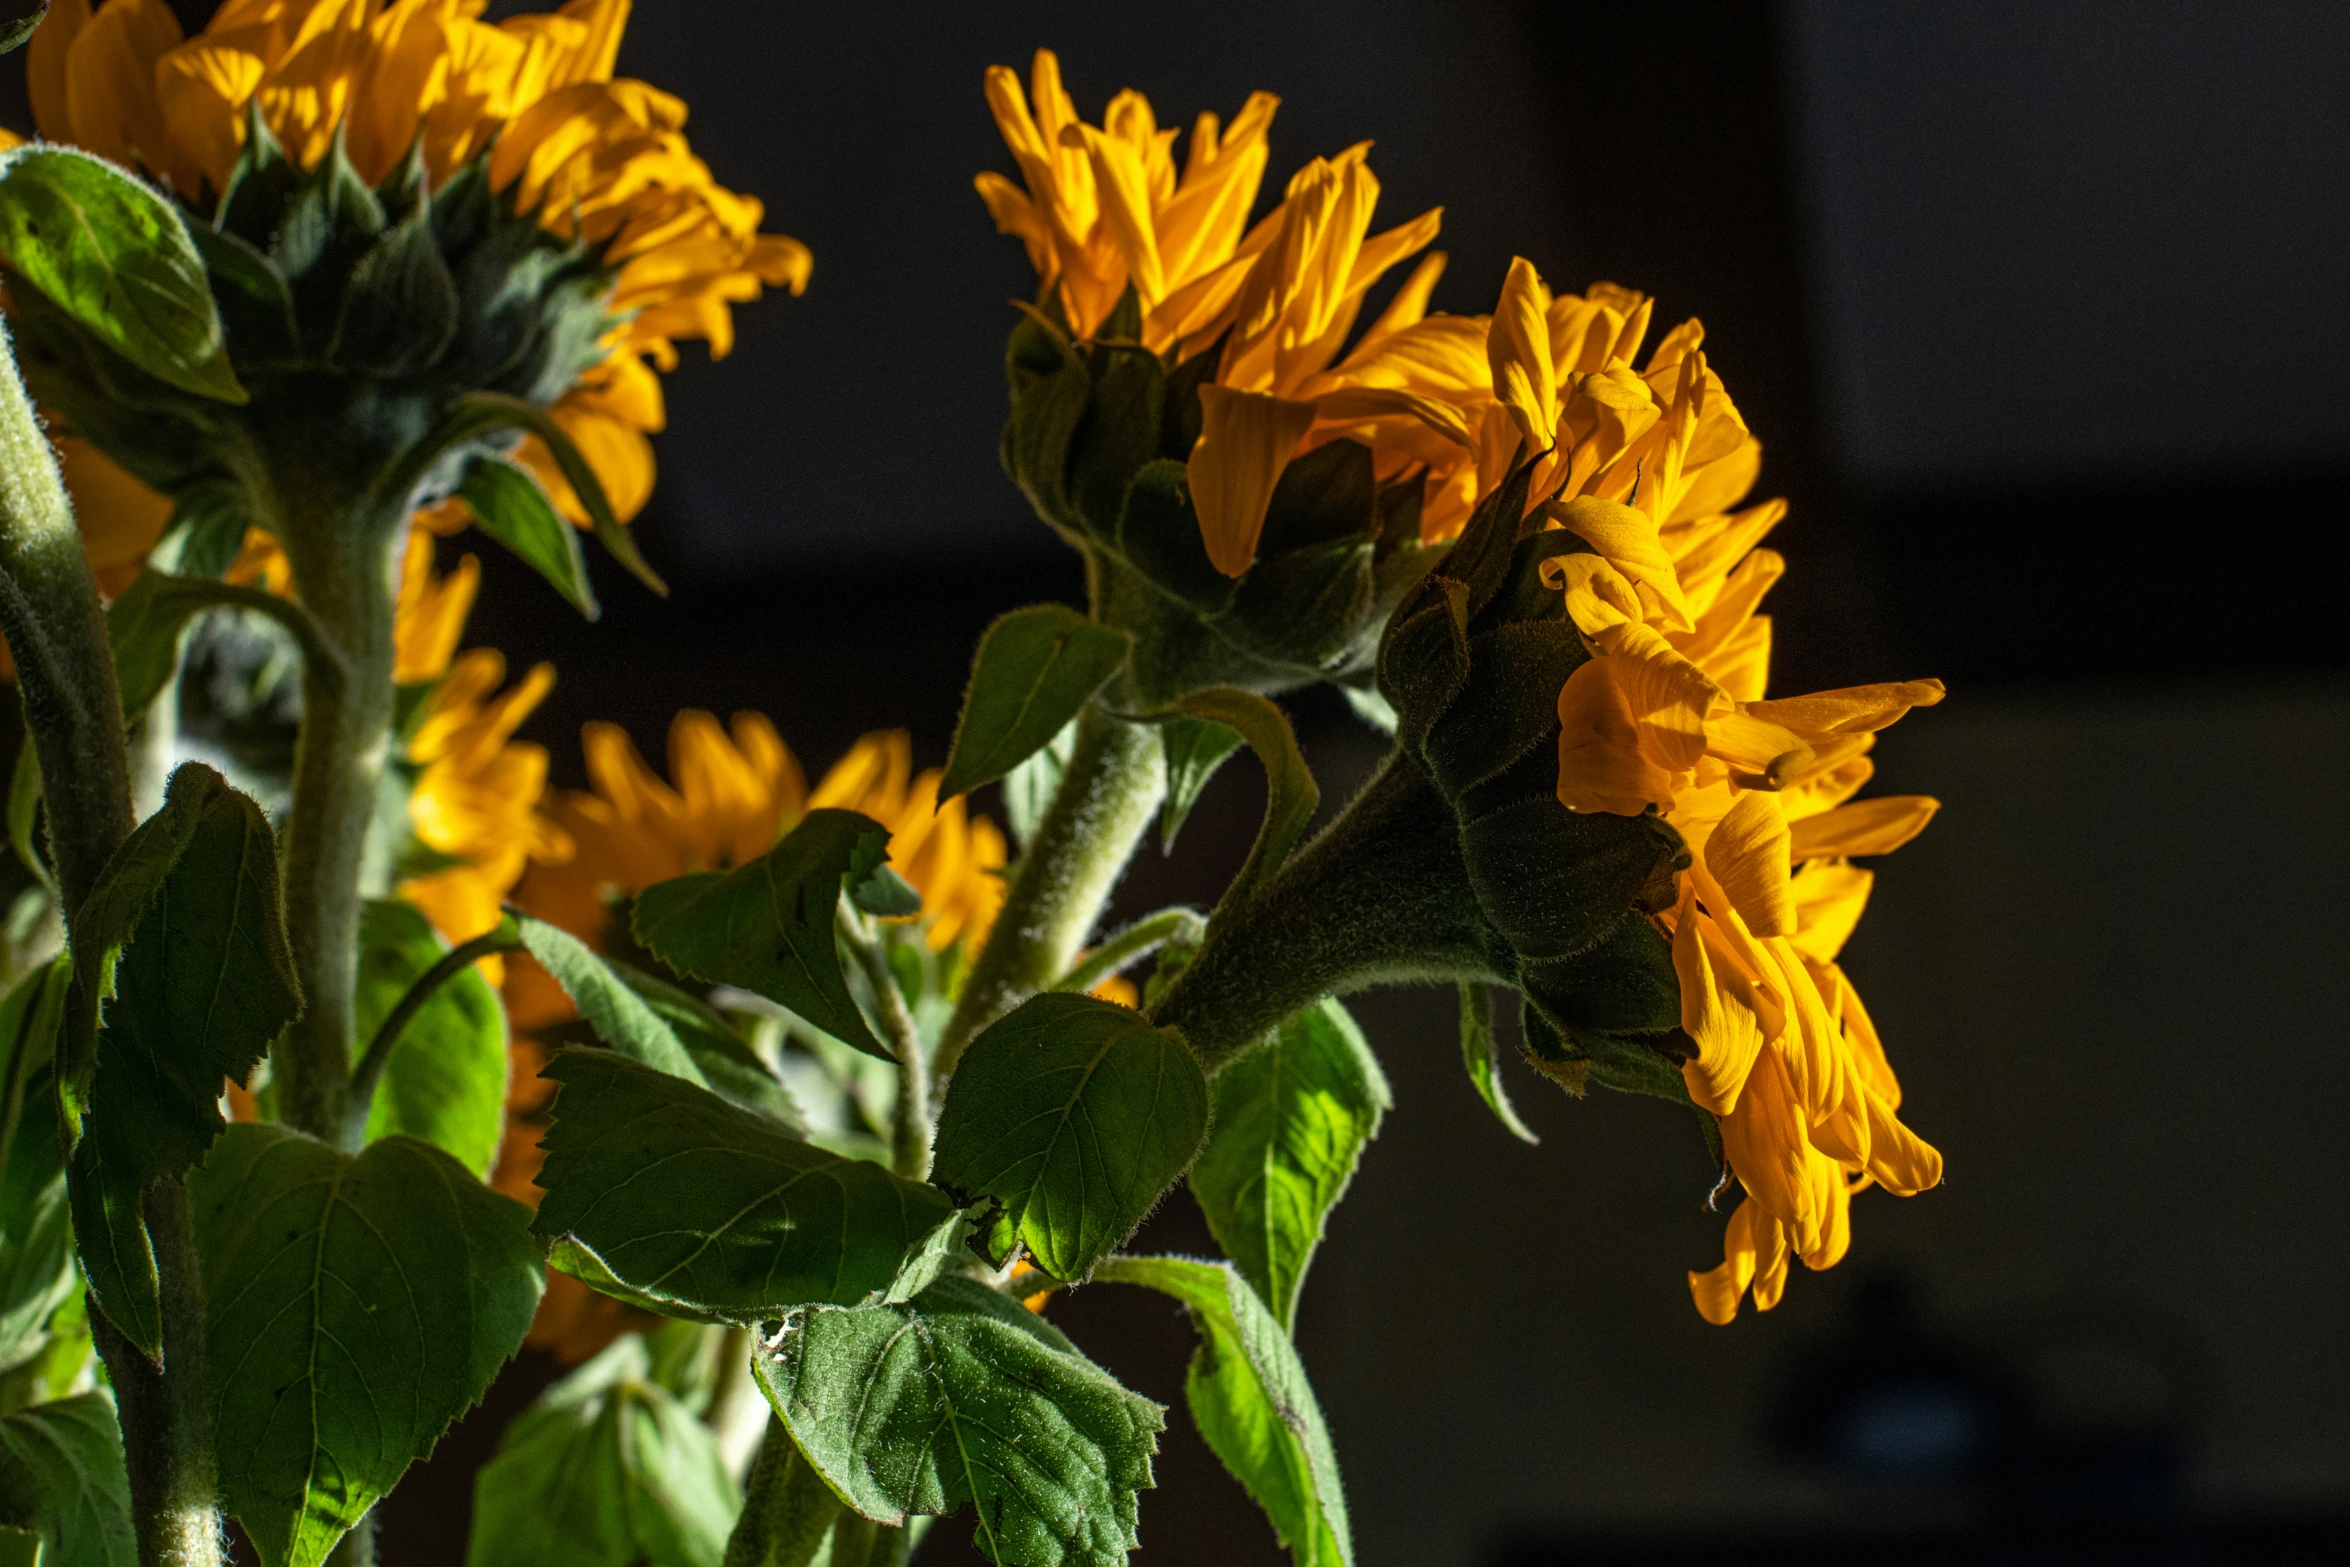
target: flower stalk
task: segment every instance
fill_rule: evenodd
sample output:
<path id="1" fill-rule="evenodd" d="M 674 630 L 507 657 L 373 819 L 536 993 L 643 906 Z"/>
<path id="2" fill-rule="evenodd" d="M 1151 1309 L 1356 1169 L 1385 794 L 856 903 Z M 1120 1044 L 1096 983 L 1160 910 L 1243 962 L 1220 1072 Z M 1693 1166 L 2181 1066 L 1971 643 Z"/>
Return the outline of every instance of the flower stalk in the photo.
<path id="1" fill-rule="evenodd" d="M 1073 964 L 1166 794 L 1164 751 L 1157 727 L 1127 722 L 1092 704 L 1079 716 L 1076 742 L 1054 798 L 1012 874 L 1005 903 L 966 981 L 940 1041 L 933 1071 L 942 1084 L 973 1037 L 1030 995 L 1051 987 Z"/>
<path id="2" fill-rule="evenodd" d="M 1211 1076 L 1244 1054 L 1282 1020 L 1322 998 L 1382 983 L 1471 979 L 1509 980 L 1515 965 L 1476 911 L 1476 903 L 1450 815 L 1421 770 L 1397 752 L 1351 803 L 1253 896 L 1217 913 L 1198 952 L 1148 1010 L 1153 1023 L 1176 1027 Z"/>
<path id="3" fill-rule="evenodd" d="M 284 896 L 289 937 L 305 997 L 304 1013 L 288 1032 L 273 1067 L 286 1123 L 357 1152 L 346 1134 L 355 1032 L 360 879 L 366 840 L 394 734 L 394 615 L 408 501 L 337 501 L 328 485 L 320 493 L 282 486 L 288 504 L 277 528 L 293 571 L 295 587 L 336 660 L 338 679 L 305 678 L 303 718 L 296 750 L 290 808 L 284 832 Z"/>
<path id="4" fill-rule="evenodd" d="M 119 688 L 96 584 L 56 466 L 0 327 L 0 621 L 17 665 L 27 727 L 45 778 L 57 781 L 44 798 L 59 892 L 68 931 L 114 852 L 136 826 Z M 90 1313 L 94 1340 L 107 1366 L 118 1409 L 140 1561 L 144 1567 L 215 1567 L 221 1559 L 212 1438 L 205 1401 L 203 1296 L 186 1187 L 167 1180 L 150 1189 L 143 1203 L 159 1279 L 164 1360 L 152 1363 L 95 1308 Z"/>

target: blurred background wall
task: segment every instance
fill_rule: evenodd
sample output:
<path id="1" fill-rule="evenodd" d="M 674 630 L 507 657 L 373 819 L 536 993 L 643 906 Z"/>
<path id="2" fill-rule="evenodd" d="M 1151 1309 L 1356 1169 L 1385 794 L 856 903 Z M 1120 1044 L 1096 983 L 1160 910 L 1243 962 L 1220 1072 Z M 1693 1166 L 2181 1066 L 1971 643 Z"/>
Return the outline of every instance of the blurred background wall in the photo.
<path id="1" fill-rule="evenodd" d="M 1449 994 L 1393 992 L 1358 1003 L 1399 1098 L 1316 1267 L 1299 1337 L 1334 1429 L 1368 1566 L 1678 1559 L 2024 1559 L 2200 1560 L 2321 1550 L 2350 1512 L 2350 1246 L 2336 1117 L 2350 1093 L 2350 842 L 2340 809 L 2350 736 L 2342 603 L 2350 358 L 2350 8 L 2309 4 L 2000 3 L 1195 0 L 1185 7 L 645 1 L 621 65 L 687 98 L 697 152 L 816 252 L 810 293 L 741 310 L 735 355 L 671 377 L 659 492 L 637 530 L 678 593 L 661 603 L 606 569 L 606 621 L 578 627 L 532 577 L 492 552 L 473 637 L 562 672 L 532 731 L 576 784 L 580 721 L 617 718 L 656 756 L 676 707 L 765 710 L 814 767 L 869 727 L 909 727 L 921 762 L 942 760 L 975 633 L 1003 608 L 1082 592 L 1077 572 L 995 468 L 1002 336 L 1034 280 L 969 189 L 974 170 L 1008 167 L 980 98 L 980 70 L 1052 45 L 1087 116 L 1125 85 L 1147 91 L 1167 124 L 1277 91 L 1274 174 L 1369 136 L 1389 222 L 1441 202 L 1451 263 L 1437 306 L 1483 311 L 1515 252 L 1563 288 L 1606 277 L 1659 295 L 1661 321 L 1702 314 L 1709 353 L 1767 448 L 1765 492 L 1788 494 L 1778 691 L 1938 673 L 1954 697 L 1885 737 L 1882 786 L 1940 794 L 1943 816 L 1885 870 L 1849 962 L 1908 1085 L 1907 1118 L 1949 1156 L 1948 1184 L 1912 1201 L 1862 1197 L 1852 1259 L 1724 1330 L 1696 1318 L 1682 1276 L 1720 1256 L 1696 1130 L 1666 1106 L 1514 1085 L 1542 1146 L 1511 1142 L 1461 1081 Z M 1147 1561 L 1278 1562 L 1269 1531 L 1176 1416 L 1143 1522 Z M 388 1505 L 387 1561 L 453 1560 L 476 1464 L 540 1367 L 497 1396 Z M 1058 1303 L 1055 1317 L 1121 1377 L 1178 1406 L 1191 1332 L 1164 1302 L 1100 1289 Z M 1262 796 L 1235 764 L 1193 818 L 1184 861 L 1139 863 L 1121 905 L 1210 899 L 1244 852 Z M 1326 797 L 1342 797 L 1377 749 L 1334 701 L 1297 703 Z M 1205 1228 L 1178 1195 L 1142 1244 L 1203 1250 Z"/>

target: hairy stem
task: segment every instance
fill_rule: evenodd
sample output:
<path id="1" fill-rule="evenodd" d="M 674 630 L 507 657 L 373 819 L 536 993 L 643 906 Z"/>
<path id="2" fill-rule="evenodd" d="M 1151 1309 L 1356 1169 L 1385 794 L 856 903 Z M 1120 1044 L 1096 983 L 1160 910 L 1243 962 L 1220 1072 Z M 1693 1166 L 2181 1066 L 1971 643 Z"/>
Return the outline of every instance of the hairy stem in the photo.
<path id="1" fill-rule="evenodd" d="M 1395 754 L 1348 807 L 1271 879 L 1237 907 L 1218 912 L 1199 951 L 1149 1011 L 1154 1022 L 1177 1027 L 1211 1075 L 1245 1053 L 1281 1020 L 1323 997 L 1386 982 L 1472 978 L 1506 979 L 1515 967 L 1506 950 L 1473 914 L 1476 906 L 1451 813 L 1415 765 Z"/>
<path id="2" fill-rule="evenodd" d="M 1084 993 L 1169 943 L 1195 947 L 1203 938 L 1207 920 L 1192 908 L 1177 905 L 1148 916 L 1102 942 L 1053 984 L 1055 990 Z"/>
<path id="3" fill-rule="evenodd" d="M 502 920 L 497 928 L 448 951 L 411 985 L 381 1024 L 352 1072 L 342 1142 L 346 1151 L 357 1152 L 364 1146 L 365 1130 L 377 1085 L 406 1026 L 448 981 L 484 956 L 521 950 L 522 941 L 510 920 Z"/>
<path id="4" fill-rule="evenodd" d="M 47 788 L 47 813 L 53 860 L 66 910 L 77 909 L 111 856 L 135 825 L 119 690 L 100 599 L 52 451 L 38 424 L 0 329 L 0 622 L 16 664 L 26 721 Z"/>
<path id="5" fill-rule="evenodd" d="M 1165 771 L 1161 737 L 1154 726 L 1132 724 L 1090 705 L 1079 719 L 1076 743 L 1054 799 L 1014 871 L 1005 901 L 942 1035 L 935 1068 L 942 1082 L 977 1032 L 1067 972 L 1165 797 Z"/>
<path id="6" fill-rule="evenodd" d="M 844 904 L 839 921 L 843 937 L 874 994 L 884 1037 L 890 1045 L 899 1067 L 893 1122 L 893 1170 L 913 1180 L 926 1180 L 930 1170 L 932 1129 L 927 1051 L 890 966 L 881 940 L 869 920 Z"/>
<path id="7" fill-rule="evenodd" d="M 300 598 L 336 661 L 333 678 L 305 678 L 303 714 L 284 836 L 283 878 L 288 931 L 305 998 L 305 1009 L 279 1045 L 272 1063 L 285 1122 L 326 1141 L 341 1143 L 347 1128 L 355 1028 L 360 876 L 367 834 L 392 742 L 394 617 L 406 509 L 323 505 L 290 508 L 278 527 Z"/>
<path id="8" fill-rule="evenodd" d="M 28 730 L 44 778 L 51 851 L 68 929 L 112 855 L 136 825 L 119 689 L 100 599 L 58 470 L 0 330 L 0 625 L 14 657 Z M 202 1289 L 184 1185 L 158 1183 L 143 1204 L 160 1280 L 164 1361 L 157 1366 L 127 1342 L 93 1305 L 92 1328 L 115 1392 L 142 1567 L 217 1567 L 221 1556 L 214 1462 L 204 1395 Z"/>

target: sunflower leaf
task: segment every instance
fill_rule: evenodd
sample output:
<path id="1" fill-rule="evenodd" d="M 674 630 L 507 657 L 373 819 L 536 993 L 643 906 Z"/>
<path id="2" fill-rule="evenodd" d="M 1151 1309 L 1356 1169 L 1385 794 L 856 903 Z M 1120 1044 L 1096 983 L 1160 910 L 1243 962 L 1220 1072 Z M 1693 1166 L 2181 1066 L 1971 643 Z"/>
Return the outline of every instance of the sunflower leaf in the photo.
<path id="1" fill-rule="evenodd" d="M 706 1088 L 707 1080 L 696 1061 L 668 1023 L 598 954 L 561 928 L 527 915 L 516 915 L 516 923 L 525 948 L 554 977 L 598 1038 L 616 1051 L 659 1071 Z"/>
<path id="2" fill-rule="evenodd" d="M 1256 753 L 1267 774 L 1267 811 L 1251 852 L 1225 894 L 1227 902 L 1242 902 L 1279 869 L 1320 804 L 1319 790 L 1304 759 L 1287 715 L 1269 699 L 1237 688 L 1214 688 L 1189 694 L 1176 703 L 1179 712 L 1193 719 L 1221 723 L 1239 734 Z"/>
<path id="3" fill-rule="evenodd" d="M 1501 1079 L 1499 1051 L 1492 1023 L 1491 992 L 1481 984 L 1462 982 L 1459 986 L 1460 1008 L 1460 1040 L 1465 1068 L 1473 1086 L 1499 1121 L 1512 1135 L 1527 1143 L 1539 1143 L 1539 1138 L 1520 1118 Z"/>
<path id="4" fill-rule="evenodd" d="M 543 1288 L 543 1251 L 529 1232 L 529 1210 L 483 1187 L 448 1154 L 407 1137 L 387 1137 L 353 1158 L 279 1126 L 242 1123 L 226 1132 L 189 1186 L 209 1305 L 207 1345 L 221 1493 L 267 1567 L 313 1567 L 485 1391 L 522 1342 Z"/>
<path id="5" fill-rule="evenodd" d="M 1156 1289 L 1187 1305 L 1202 1340 L 1185 1380 L 1187 1398 L 1198 1432 L 1262 1508 L 1299 1567 L 1343 1567 L 1354 1559 L 1351 1531 L 1333 1446 L 1307 1377 L 1286 1332 L 1236 1269 L 1228 1264 L 1175 1257 L 1116 1257 L 1104 1262 L 1095 1278 Z"/>
<path id="6" fill-rule="evenodd" d="M 496 1454 L 477 1476 L 473 1525 L 467 1552 L 468 1567 L 537 1567 L 541 1564 L 645 1564 L 649 1567 L 718 1567 L 741 1501 L 714 1435 L 678 1398 L 655 1382 L 644 1337 L 629 1333 L 551 1388 L 507 1428 Z"/>
<path id="7" fill-rule="evenodd" d="M 1013 611 L 996 620 L 982 637 L 939 793 L 942 801 L 1002 777 L 1052 740 L 1121 667 L 1132 641 L 1128 633 L 1093 621 L 1066 605 L 1044 604 Z"/>
<path id="8" fill-rule="evenodd" d="M 732 985 L 763 996 L 846 1043 L 886 1061 L 896 1058 L 874 1033 L 849 991 L 840 961 L 835 923 L 841 892 L 865 887 L 886 859 L 887 831 L 870 818 L 849 810 L 814 809 L 770 852 L 727 873 L 704 872 L 656 884 L 637 895 L 632 924 L 638 942 L 677 972 L 708 983 Z"/>
<path id="9" fill-rule="evenodd" d="M 238 405 L 248 400 L 229 363 L 222 326 L 210 291 L 204 263 L 173 204 L 133 176 L 98 157 L 66 147 L 32 142 L 0 156 L 0 261 L 72 318 L 79 327 L 148 373 L 186 392 Z"/>
<path id="10" fill-rule="evenodd" d="M 999 1262 L 1018 1240 L 1046 1272 L 1064 1281 L 1083 1281 L 1097 1261 L 1126 1240 L 1199 1151 L 1208 1130 L 1209 1085 L 1179 1033 L 1153 1027 L 1134 1011 L 1077 993 L 1050 992 L 1033 997 L 977 1036 L 951 1077 L 935 1143 L 935 1181 L 967 1205 L 992 1197 L 1001 1212 L 983 1231 L 982 1242 Z"/>
<path id="11" fill-rule="evenodd" d="M 605 1051 L 568 1050 L 558 1053 L 543 1074 L 561 1083 L 540 1183 L 547 1192 L 534 1224 L 539 1235 L 558 1243 L 558 1265 L 664 1311 L 679 1308 L 698 1319 L 757 1322 L 803 1302 L 856 1304 L 894 1292 L 908 1263 L 928 1253 L 936 1233 L 956 1220 L 955 1205 L 935 1188 L 898 1177 L 878 1164 L 832 1155 L 708 1091 Z"/>
<path id="12" fill-rule="evenodd" d="M 600 616 L 576 529 L 562 517 L 535 477 L 517 464 L 500 457 L 477 453 L 470 461 L 457 493 L 471 508 L 478 526 L 551 583 L 562 597 L 590 621 Z"/>
<path id="13" fill-rule="evenodd" d="M 835 1492 L 866 1518 L 895 1526 L 914 1514 L 944 1515 L 975 1505 L 978 1549 L 987 1559 L 1013 1567 L 1119 1567 L 1136 1544 L 1137 1492 L 1152 1484 L 1151 1462 L 1165 1417 L 1162 1407 L 1122 1387 L 1043 1320 L 973 1279 L 943 1277 L 910 1302 L 848 1309 L 808 1306 L 786 1314 L 782 1333 L 762 1343 L 753 1363 L 759 1382 L 802 1453 Z"/>
<path id="14" fill-rule="evenodd" d="M 476 967 L 469 966 L 441 984 L 404 1027 L 382 1072 L 367 1121 L 368 1142 L 401 1133 L 438 1146 L 485 1180 L 493 1164 L 503 1130 L 508 1071 L 508 1039 L 505 1015 L 497 993 Z M 411 986 L 447 954 L 448 947 L 421 913 L 403 902 L 367 902 L 361 914 L 356 1041 L 369 1041 Z"/>
<path id="15" fill-rule="evenodd" d="M 1167 774 L 1167 793 L 1161 819 L 1163 852 L 1172 853 L 1175 840 L 1202 791 L 1227 758 L 1244 743 L 1239 731 L 1216 720 L 1180 717 L 1167 720 L 1161 727 Z"/>
<path id="16" fill-rule="evenodd" d="M 1283 1326 L 1293 1325 L 1300 1287 L 1330 1210 L 1340 1200 L 1366 1143 L 1374 1137 L 1393 1096 L 1377 1061 L 1347 1010 L 1336 999 L 1326 999 L 1284 1021 L 1268 1040 L 1229 1066 L 1213 1082 L 1214 1132 L 1190 1174 L 1190 1183 L 1217 1241 Z"/>
<path id="17" fill-rule="evenodd" d="M 135 1567 L 138 1560 L 118 1421 L 110 1399 L 104 1393 L 90 1392 L 16 1411 L 0 1419 L 0 1528 L 25 1531 L 41 1538 L 40 1561 L 63 1567 Z"/>
<path id="18" fill-rule="evenodd" d="M 73 940 L 77 990 L 61 1060 L 61 1088 L 75 1135 L 69 1184 L 77 1246 L 93 1293 L 110 1319 L 150 1356 L 160 1349 L 158 1281 L 139 1204 L 152 1182 L 178 1177 L 199 1163 L 225 1126 L 217 1105 L 222 1078 L 242 1083 L 302 1005 L 282 916 L 274 839 L 257 805 L 201 764 L 187 764 L 172 776 L 164 807 L 118 848 L 80 912 Z M 100 1028 L 97 1005 L 111 995 Z"/>

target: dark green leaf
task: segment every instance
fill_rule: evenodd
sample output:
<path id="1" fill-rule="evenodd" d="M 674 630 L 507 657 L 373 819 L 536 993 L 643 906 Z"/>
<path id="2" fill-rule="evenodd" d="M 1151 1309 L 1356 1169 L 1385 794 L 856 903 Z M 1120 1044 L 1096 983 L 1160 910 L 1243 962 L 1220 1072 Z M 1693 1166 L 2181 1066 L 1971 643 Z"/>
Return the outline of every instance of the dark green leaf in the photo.
<path id="1" fill-rule="evenodd" d="M 384 1069 L 366 1124 L 368 1141 L 403 1133 L 444 1149 L 477 1176 L 486 1178 L 494 1162 L 503 1129 L 508 1072 L 507 1027 L 499 996 L 475 966 L 445 980 L 404 1027 Z M 448 952 L 447 946 L 420 912 L 403 902 L 371 900 L 361 912 L 356 1043 L 362 1049 L 411 986 Z"/>
<path id="2" fill-rule="evenodd" d="M 160 1349 L 156 1277 L 138 1202 L 151 1182 L 180 1176 L 200 1162 L 225 1125 L 217 1105 L 223 1078 L 242 1083 L 301 1006 L 284 926 L 273 837 L 258 807 L 203 765 L 188 764 L 172 776 L 164 807 L 117 850 L 80 913 L 73 944 L 81 1009 L 108 997 L 93 1070 L 69 1047 L 62 1086 L 77 1135 L 71 1176 L 76 1240 L 91 1287 L 107 1316 L 150 1356 Z"/>
<path id="3" fill-rule="evenodd" d="M 1502 1124 L 1517 1138 L 1531 1144 L 1540 1141 L 1517 1114 L 1501 1079 L 1498 1046 L 1492 1024 L 1491 995 L 1483 984 L 1463 982 L 1459 985 L 1460 1007 L 1460 1039 L 1464 1065 L 1475 1089 Z"/>
<path id="4" fill-rule="evenodd" d="M 993 1197 L 1002 1213 L 988 1244 L 1000 1260 L 1014 1239 L 1024 1241 L 1038 1265 L 1058 1279 L 1081 1282 L 1100 1259 L 1125 1241 L 1197 1154 L 1208 1130 L 1209 1100 L 1205 1076 L 1178 1033 L 1154 1028 L 1135 1011 L 1083 995 L 1055 992 L 1033 997 L 977 1036 L 950 1081 L 936 1139 L 934 1180 L 967 1204 Z"/>
<path id="5" fill-rule="evenodd" d="M 754 1323 L 802 1302 L 860 1303 L 890 1290 L 908 1259 L 955 1217 L 954 1205 L 934 1188 L 897 1177 L 879 1165 L 832 1155 L 709 1092 L 604 1051 L 560 1051 L 544 1074 L 561 1083 L 539 1182 L 547 1191 L 534 1225 L 539 1234 L 582 1252 L 632 1296 L 708 1317 Z"/>
<path id="6" fill-rule="evenodd" d="M 1067 606 L 1046 604 L 1013 611 L 996 620 L 983 635 L 939 792 L 942 801 L 1002 777 L 1030 755 L 1048 744 L 1120 667 L 1131 641 L 1126 632 L 1098 624 Z"/>
<path id="7" fill-rule="evenodd" d="M 40 1561 L 60 1567 L 135 1567 L 138 1562 L 118 1423 L 111 1401 L 105 1393 L 90 1392 L 24 1409 L 0 1419 L 0 1528 L 20 1529 L 39 1536 L 45 1544 Z"/>
<path id="8" fill-rule="evenodd" d="M 351 373 L 388 378 L 413 375 L 433 365 L 446 350 L 458 327 L 457 288 L 435 242 L 429 210 L 417 210 L 390 227 L 357 261 L 344 288 L 325 356 L 335 366 Z"/>
<path id="9" fill-rule="evenodd" d="M 1326 999 L 1285 1021 L 1266 1042 L 1232 1064 L 1213 1081 L 1214 1130 L 1189 1179 L 1217 1241 L 1283 1325 L 1294 1323 L 1297 1298 L 1327 1215 L 1343 1195 L 1364 1146 L 1374 1137 L 1393 1096 L 1375 1057 L 1347 1010 L 1336 999 Z"/>
<path id="10" fill-rule="evenodd" d="M 1150 1464 L 1164 1409 L 1121 1387 L 1046 1323 L 999 1293 L 967 1278 L 943 1278 L 910 1303 L 846 1309 L 808 1306 L 787 1314 L 782 1334 L 763 1343 L 755 1363 L 758 1378 L 801 1451 L 835 1491 L 867 1518 L 896 1525 L 912 1514 L 944 1515 L 975 1504 L 979 1550 L 1006 1567 L 1119 1567 L 1136 1544 L 1137 1491 L 1152 1484 Z"/>
<path id="11" fill-rule="evenodd" d="M 12 149 L 0 162 L 0 259 L 95 338 L 149 373 L 189 393 L 233 403 L 248 401 L 229 363 L 202 259 L 173 204 L 130 174 L 90 154 L 42 142 Z"/>
<path id="12" fill-rule="evenodd" d="M 405 1137 L 386 1138 L 353 1158 L 278 1126 L 246 1124 L 230 1128 L 189 1183 L 208 1303 L 207 1366 L 221 1493 L 267 1567 L 312 1567 L 483 1392 L 522 1342 L 543 1288 L 542 1252 L 528 1230 L 529 1210 L 487 1189 L 442 1151 Z"/>
<path id="13" fill-rule="evenodd" d="M 557 981 L 599 1039 L 621 1053 L 665 1073 L 704 1087 L 708 1084 L 699 1067 L 671 1027 L 597 953 L 560 928 L 525 914 L 515 916 L 524 947 Z"/>
<path id="14" fill-rule="evenodd" d="M 712 1432 L 652 1377 L 645 1340 L 629 1333 L 546 1392 L 506 1430 L 495 1457 L 478 1473 L 467 1563 L 478 1567 L 720 1567 L 741 1501 Z"/>
<path id="15" fill-rule="evenodd" d="M 1623 922 L 1636 901 L 1652 908 L 1671 901 L 1670 871 L 1683 846 L 1674 830 L 1657 818 L 1572 813 L 1547 793 L 1496 808 L 1466 823 L 1461 836 L 1465 861 L 1480 907 L 1490 924 L 1530 964 L 1584 955 Z"/>
<path id="16" fill-rule="evenodd" d="M 1202 1342 L 1186 1377 L 1187 1400 L 1201 1436 L 1262 1507 L 1298 1567 L 1338 1567 L 1353 1560 L 1351 1532 L 1333 1445 L 1302 1365 L 1281 1326 L 1234 1268 L 1224 1264 L 1173 1257 L 1119 1257 L 1105 1263 L 1096 1278 L 1154 1288 L 1188 1305 Z"/>
<path id="17" fill-rule="evenodd" d="M 577 530 L 559 513 L 534 476 L 512 461 L 484 454 L 472 458 L 457 493 L 473 511 L 478 526 L 539 573 L 571 604 L 590 620 L 601 613 L 591 588 Z"/>
<path id="18" fill-rule="evenodd" d="M 1238 730 L 1212 720 L 1180 717 L 1167 720 L 1161 727 L 1167 774 L 1167 795 L 1162 811 L 1162 842 L 1164 851 L 1171 854 L 1176 838 L 1203 789 L 1226 759 L 1244 743 Z"/>
<path id="19" fill-rule="evenodd" d="M 1221 723 L 1238 732 L 1257 754 L 1266 771 L 1268 797 L 1265 817 L 1250 855 L 1224 896 L 1233 903 L 1243 900 L 1278 871 L 1319 805 L 1319 792 L 1285 713 L 1268 699 L 1243 690 L 1222 687 L 1189 694 L 1176 705 L 1188 717 Z"/>
<path id="20" fill-rule="evenodd" d="M 859 813 L 829 808 L 811 811 L 772 851 L 728 873 L 705 872 L 657 884 L 637 896 L 632 924 L 638 941 L 676 972 L 713 984 L 728 984 L 764 996 L 846 1043 L 886 1061 L 895 1057 L 873 1032 L 848 990 L 839 957 L 835 921 L 841 890 L 862 884 L 886 856 L 887 830 Z"/>

